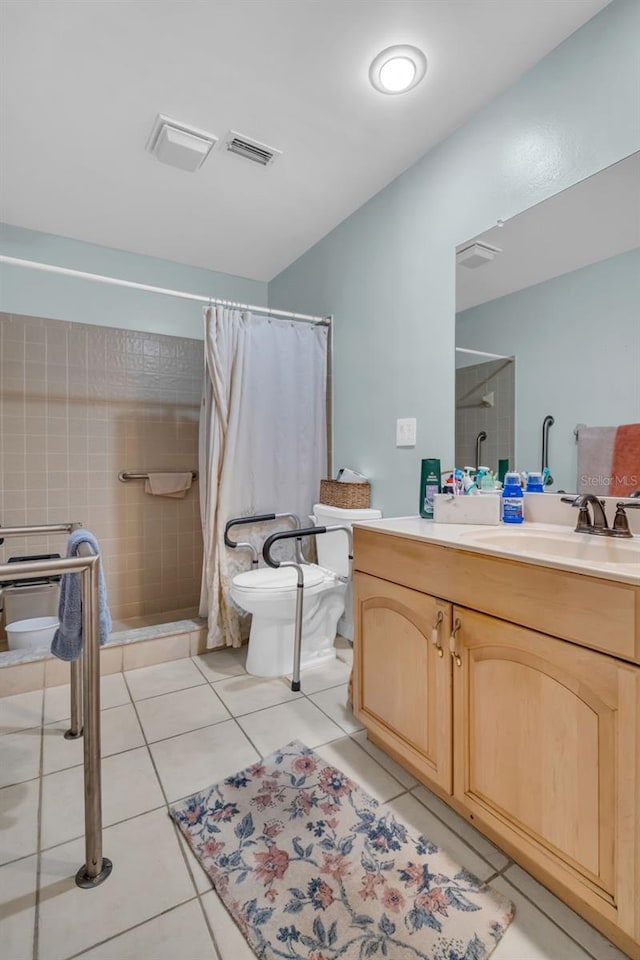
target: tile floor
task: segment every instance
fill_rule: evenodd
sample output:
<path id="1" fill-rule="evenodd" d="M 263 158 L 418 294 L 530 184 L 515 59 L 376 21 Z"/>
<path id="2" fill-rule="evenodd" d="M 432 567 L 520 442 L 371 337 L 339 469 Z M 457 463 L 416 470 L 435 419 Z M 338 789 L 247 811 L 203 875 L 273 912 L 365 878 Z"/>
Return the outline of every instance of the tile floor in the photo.
<path id="1" fill-rule="evenodd" d="M 295 737 L 315 748 L 327 761 L 338 766 L 381 802 L 387 804 L 414 829 L 440 844 L 469 869 L 517 903 L 516 918 L 492 958 L 496 960 L 624 960 L 624 955 L 372 744 L 346 705 L 348 651 L 339 650 L 342 659 L 303 673 L 303 694 L 292 694 L 285 679 L 257 680 L 244 673 L 244 650 L 218 652 L 107 676 L 102 679 L 104 853 L 115 863 L 112 877 L 95 891 L 79 891 L 72 878 L 83 860 L 82 751 L 80 743 L 62 739 L 68 707 L 68 686 L 0 699 L 0 953 L 4 960 L 66 960 L 73 957 L 114 960 L 256 960 L 167 815 L 167 804 L 217 781 Z"/>

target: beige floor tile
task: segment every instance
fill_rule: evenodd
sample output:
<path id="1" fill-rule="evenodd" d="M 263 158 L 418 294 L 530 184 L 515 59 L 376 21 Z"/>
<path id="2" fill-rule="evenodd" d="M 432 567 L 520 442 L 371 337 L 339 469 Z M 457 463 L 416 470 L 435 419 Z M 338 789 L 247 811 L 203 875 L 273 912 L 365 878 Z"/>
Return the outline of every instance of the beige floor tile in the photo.
<path id="1" fill-rule="evenodd" d="M 136 702 L 137 708 L 147 741 L 151 742 L 175 736 L 198 728 L 211 725 L 229 719 L 229 714 L 211 686 L 206 684 Z"/>
<path id="2" fill-rule="evenodd" d="M 310 699 L 336 722 L 346 733 L 354 733 L 364 728 L 362 724 L 355 717 L 351 708 L 347 702 L 348 684 L 342 684 L 312 695 Z"/>
<path id="3" fill-rule="evenodd" d="M 306 698 L 302 698 L 242 717 L 238 721 L 252 742 L 264 757 L 293 740 L 299 740 L 312 748 L 324 743 L 341 738 L 345 733 Z"/>
<path id="4" fill-rule="evenodd" d="M 103 758 L 144 745 L 144 738 L 133 705 L 129 704 L 101 711 L 101 752 Z M 43 727 L 43 773 L 47 774 L 83 763 L 84 738 L 69 740 L 64 738 L 64 733 L 68 728 L 68 721 L 63 721 Z"/>
<path id="5" fill-rule="evenodd" d="M 449 826 L 454 832 L 471 846 L 498 871 L 503 869 L 509 862 L 508 857 L 471 825 L 425 787 L 420 786 L 412 791 L 413 795 L 432 812 Z"/>
<path id="6" fill-rule="evenodd" d="M 136 700 L 162 695 L 170 692 L 195 686 L 206 682 L 204 677 L 190 659 L 185 658 L 125 672 L 125 676 L 132 698 Z"/>
<path id="7" fill-rule="evenodd" d="M 255 955 L 248 945 L 240 930 L 231 917 L 215 891 L 212 890 L 202 897 L 202 903 L 206 910 L 213 928 L 221 960 L 256 960 Z"/>
<path id="8" fill-rule="evenodd" d="M 358 784 L 362 789 L 381 803 L 383 803 L 404 792 L 405 788 L 369 755 L 362 750 L 350 737 L 346 737 L 317 747 L 316 752 L 328 763 L 338 768 Z"/>
<path id="9" fill-rule="evenodd" d="M 80 955 L 83 960 L 175 960 L 179 957 L 187 960 L 219 960 L 200 905 L 197 900 L 192 900 L 146 922 L 139 926 Z"/>
<path id="10" fill-rule="evenodd" d="M 215 682 L 246 673 L 245 666 L 248 646 L 238 648 L 227 648 L 213 651 L 193 658 L 195 663 L 209 682 Z"/>
<path id="11" fill-rule="evenodd" d="M 33 952 L 36 888 L 37 856 L 31 856 L 0 867 L 0 953 L 8 960 L 32 960 Z"/>
<path id="12" fill-rule="evenodd" d="M 303 692 L 308 695 L 336 686 L 347 683 L 350 675 L 350 665 L 337 657 L 315 667 L 310 667 L 301 671 L 301 687 Z"/>
<path id="13" fill-rule="evenodd" d="M 26 782 L 0 789 L 0 864 L 37 852 L 37 826 L 39 795 L 39 780 L 35 779 Z"/>
<path id="14" fill-rule="evenodd" d="M 0 698 L 0 735 L 39 726 L 42 718 L 42 712 L 43 690 L 39 690 Z"/>
<path id="15" fill-rule="evenodd" d="M 75 873 L 84 860 L 84 845 L 80 839 L 43 853 L 41 864 L 41 894 L 39 918 L 40 960 L 62 960 L 192 898 L 193 888 L 165 808 L 108 828 L 104 832 L 104 854 L 114 862 L 113 874 L 100 886 L 89 892 L 78 888 L 74 881 Z M 121 960 L 120 956 L 112 954 L 110 960 Z M 141 956 L 139 960 L 152 960 L 151 956 Z"/>
<path id="16" fill-rule="evenodd" d="M 70 688 L 68 683 L 64 685 L 46 688 L 44 695 L 44 723 L 47 724 L 66 719 L 70 717 Z M 100 692 L 101 700 L 101 710 L 130 703 L 131 701 L 122 673 L 101 676 Z"/>
<path id="17" fill-rule="evenodd" d="M 244 768 L 260 758 L 234 721 L 230 720 L 153 744 L 150 748 L 162 783 L 169 801 L 173 801 L 203 789 Z"/>
<path id="18" fill-rule="evenodd" d="M 103 821 L 106 826 L 164 805 L 164 800 L 147 749 L 145 747 L 106 758 L 102 764 Z M 42 848 L 48 848 L 84 834 L 83 767 L 78 766 L 43 777 L 42 820 Z M 105 846 L 105 856 L 111 856 Z"/>
<path id="19" fill-rule="evenodd" d="M 1 761 L 0 766 L 0 787 L 32 779 L 38 776 L 40 767 L 41 738 L 41 727 L 36 727 L 25 731 L 12 733 L 0 738 Z"/>
<path id="20" fill-rule="evenodd" d="M 354 740 L 368 753 L 390 773 L 407 789 L 415 787 L 418 783 L 412 775 L 390 757 L 382 750 L 369 741 L 366 730 L 362 730 L 351 735 Z"/>
<path id="21" fill-rule="evenodd" d="M 504 878 L 530 899 L 537 907 L 557 924 L 597 960 L 627 960 L 626 956 L 607 939 L 516 864 L 504 872 Z"/>
<path id="22" fill-rule="evenodd" d="M 411 795 L 405 795 L 388 803 L 388 808 L 409 827 L 414 835 L 420 834 L 437 845 L 445 853 L 481 880 L 485 881 L 496 872 L 493 867 L 468 846 L 452 831 L 440 821 Z"/>
<path id="23" fill-rule="evenodd" d="M 302 694 L 298 692 L 292 692 L 289 683 L 283 678 L 259 678 L 245 674 L 240 676 L 230 678 L 215 683 L 215 691 L 225 704 L 233 716 L 239 716 L 300 698 Z"/>
<path id="24" fill-rule="evenodd" d="M 589 955 L 522 896 L 518 890 L 501 877 L 491 882 L 491 886 L 512 901 L 516 908 L 515 916 L 506 933 L 491 956 L 491 960 L 590 960 Z"/>

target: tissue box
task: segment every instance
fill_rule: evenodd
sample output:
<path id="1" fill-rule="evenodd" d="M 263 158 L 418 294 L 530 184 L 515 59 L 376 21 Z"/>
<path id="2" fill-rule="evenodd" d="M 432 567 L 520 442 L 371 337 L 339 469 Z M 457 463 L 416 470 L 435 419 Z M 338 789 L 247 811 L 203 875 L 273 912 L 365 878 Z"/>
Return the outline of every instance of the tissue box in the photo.
<path id="1" fill-rule="evenodd" d="M 453 496 L 449 494 L 436 494 L 434 498 L 434 521 L 441 523 L 476 524 L 498 525 L 500 521 L 501 507 L 501 498 L 499 493 L 485 493 L 487 494 Z"/>

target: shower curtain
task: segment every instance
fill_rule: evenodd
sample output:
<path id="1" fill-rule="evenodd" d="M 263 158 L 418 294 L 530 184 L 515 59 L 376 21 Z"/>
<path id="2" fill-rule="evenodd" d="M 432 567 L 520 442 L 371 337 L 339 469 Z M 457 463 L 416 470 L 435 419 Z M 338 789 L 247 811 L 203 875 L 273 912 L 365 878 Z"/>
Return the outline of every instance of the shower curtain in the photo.
<path id="1" fill-rule="evenodd" d="M 246 621 L 230 599 L 230 585 L 235 573 L 252 568 L 250 553 L 226 548 L 223 537 L 226 520 L 243 515 L 290 512 L 298 515 L 304 527 L 318 496 L 320 479 L 326 474 L 326 409 L 327 327 L 283 321 L 222 307 L 205 308 L 205 376 L 200 421 L 200 448 L 199 453 L 201 514 L 204 544 L 200 615 L 208 617 L 208 646 L 239 646 L 246 631 Z M 232 538 L 260 545 L 276 525 L 268 524 L 259 529 L 248 526 L 234 529 Z"/>

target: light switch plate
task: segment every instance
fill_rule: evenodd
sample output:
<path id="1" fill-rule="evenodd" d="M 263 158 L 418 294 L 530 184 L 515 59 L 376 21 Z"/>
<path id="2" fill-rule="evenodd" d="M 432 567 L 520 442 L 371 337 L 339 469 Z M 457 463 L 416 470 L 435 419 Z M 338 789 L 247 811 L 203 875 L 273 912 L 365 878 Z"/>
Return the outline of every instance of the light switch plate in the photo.
<path id="1" fill-rule="evenodd" d="M 403 419 L 397 419 L 396 426 L 396 447 L 411 446 L 415 446 L 416 442 L 416 418 L 405 418 Z"/>

